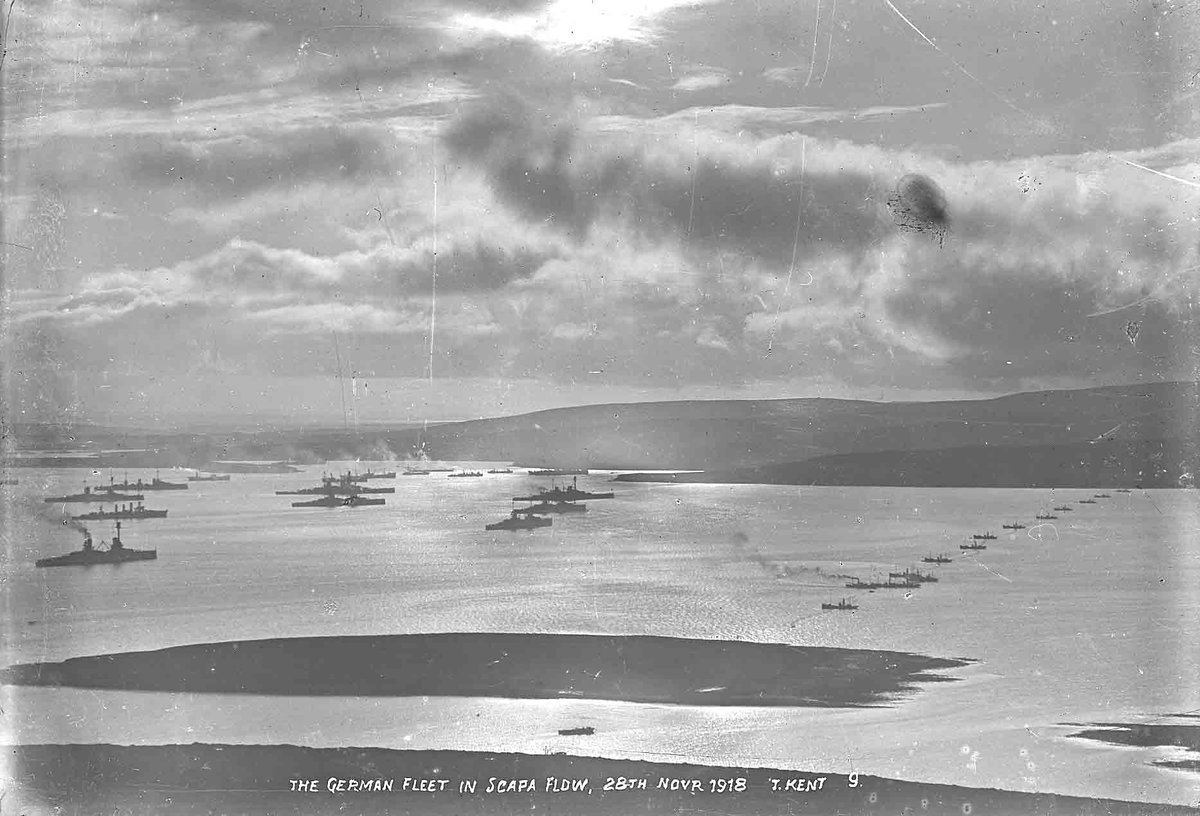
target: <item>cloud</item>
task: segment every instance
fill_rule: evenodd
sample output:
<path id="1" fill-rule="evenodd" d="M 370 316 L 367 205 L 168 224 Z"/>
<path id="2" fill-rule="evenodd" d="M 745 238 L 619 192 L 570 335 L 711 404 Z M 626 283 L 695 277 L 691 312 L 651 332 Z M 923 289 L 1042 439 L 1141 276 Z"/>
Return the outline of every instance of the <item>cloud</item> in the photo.
<path id="1" fill-rule="evenodd" d="M 721 87 L 730 83 L 733 77 L 727 71 L 706 66 L 693 66 L 686 75 L 682 77 L 672 86 L 672 90 L 680 91 L 689 93 Z"/>
<path id="2" fill-rule="evenodd" d="M 467 12 L 456 14 L 445 24 L 446 32 L 460 37 L 495 38 L 510 40 L 530 40 L 551 51 L 563 51 L 591 49 L 618 43 L 649 43 L 658 36 L 660 20 L 677 8 L 700 6 L 702 0 L 613 0 L 603 3 L 596 3 L 589 0 L 552 0 L 536 13 L 522 13 L 498 16 Z"/>

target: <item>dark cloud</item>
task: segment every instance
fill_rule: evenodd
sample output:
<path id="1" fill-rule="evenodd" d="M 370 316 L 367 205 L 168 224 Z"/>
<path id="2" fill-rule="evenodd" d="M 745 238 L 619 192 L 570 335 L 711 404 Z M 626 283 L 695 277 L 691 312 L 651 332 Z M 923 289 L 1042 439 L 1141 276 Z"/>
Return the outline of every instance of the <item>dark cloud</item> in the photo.
<path id="1" fill-rule="evenodd" d="M 881 237 L 877 200 L 883 182 L 860 170 L 812 171 L 799 166 L 775 167 L 762 160 L 721 161 L 674 152 L 669 163 L 661 157 L 662 146 L 649 142 L 607 143 L 542 109 L 533 110 L 511 97 L 500 104 L 490 103 L 461 117 L 443 140 L 454 157 L 484 169 L 497 196 L 531 221 L 556 223 L 579 240 L 598 219 L 618 222 L 633 233 L 657 240 L 667 233 L 708 248 L 721 247 L 750 253 L 775 266 L 788 266 L 793 252 L 859 250 Z"/>

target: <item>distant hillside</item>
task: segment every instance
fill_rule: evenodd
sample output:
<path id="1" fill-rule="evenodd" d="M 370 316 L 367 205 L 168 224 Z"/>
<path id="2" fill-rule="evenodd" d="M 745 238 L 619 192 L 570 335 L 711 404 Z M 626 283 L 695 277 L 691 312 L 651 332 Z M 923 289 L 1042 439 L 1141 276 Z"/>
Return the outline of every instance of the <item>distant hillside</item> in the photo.
<path id="1" fill-rule="evenodd" d="M 824 399 L 685 401 L 580 406 L 500 418 L 413 427 L 345 429 L 280 429 L 224 433 L 137 432 L 87 426 L 14 428 L 17 445 L 20 449 L 67 450 L 98 454 L 103 468 L 195 466 L 217 459 L 320 462 L 332 459 L 395 460 L 415 459 L 501 461 L 522 465 L 634 470 L 695 470 L 716 472 L 722 480 L 734 477 L 799 482 L 844 480 L 836 483 L 886 483 L 899 478 L 964 484 L 988 479 L 955 461 L 967 449 L 1013 449 L 1009 455 L 985 451 L 970 462 L 1010 474 L 1038 456 L 1040 472 L 1095 473 L 1105 459 L 1094 460 L 1095 451 L 1111 449 L 1125 471 L 1148 470 L 1154 444 L 1164 457 L 1179 456 L 1200 426 L 1200 383 L 1157 383 L 1065 391 L 1032 392 L 984 400 L 891 403 Z M 899 454 L 922 452 L 924 456 L 899 458 Z"/>
<path id="2" fill-rule="evenodd" d="M 942 449 L 980 445 L 1024 447 L 1065 445 L 1103 439 L 1127 443 L 1188 437 L 1200 424 L 1200 386 L 1196 383 L 1159 383 L 1080 390 L 1027 393 L 987 400 L 897 403 L 818 399 L 794 399 L 759 401 L 668 402 L 587 406 L 430 427 L 424 434 L 389 434 L 388 442 L 396 451 L 422 445 L 430 458 L 499 460 L 531 465 L 585 466 L 593 468 L 711 470 L 791 463 L 830 455 Z"/>
<path id="3" fill-rule="evenodd" d="M 1103 440 L 1092 443 L 1028 446 L 977 446 L 915 451 L 888 451 L 824 456 L 800 462 L 682 474 L 629 474 L 618 476 L 618 480 L 651 482 L 877 486 L 1050 488 L 1194 488 L 1200 460 L 1200 444 L 1193 440 L 1123 442 Z"/>

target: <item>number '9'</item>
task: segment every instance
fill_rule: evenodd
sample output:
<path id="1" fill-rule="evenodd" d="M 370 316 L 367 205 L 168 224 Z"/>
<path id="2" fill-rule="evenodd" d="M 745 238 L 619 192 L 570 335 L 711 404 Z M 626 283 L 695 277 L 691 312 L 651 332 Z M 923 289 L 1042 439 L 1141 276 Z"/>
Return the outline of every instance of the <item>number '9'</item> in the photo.
<path id="1" fill-rule="evenodd" d="M 859 776 L 857 772 L 853 773 L 850 773 L 848 777 L 848 786 L 852 788 L 858 787 L 859 783 Z"/>

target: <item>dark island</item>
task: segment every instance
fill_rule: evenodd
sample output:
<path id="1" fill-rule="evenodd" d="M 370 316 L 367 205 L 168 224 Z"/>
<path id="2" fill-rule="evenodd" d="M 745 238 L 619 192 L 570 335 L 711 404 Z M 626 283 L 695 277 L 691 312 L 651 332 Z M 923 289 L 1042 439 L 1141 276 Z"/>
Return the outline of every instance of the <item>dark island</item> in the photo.
<path id="1" fill-rule="evenodd" d="M 69 659 L 63 662 L 14 665 L 0 676 L 6 684 L 193 693 L 380 696 L 458 696 L 545 699 L 577 698 L 665 704 L 842 707 L 885 705 L 923 683 L 953 680 L 936 672 L 963 667 L 970 662 L 897 652 L 642 636 L 450 633 L 409 635 L 293 638 L 213 643 Z"/>

